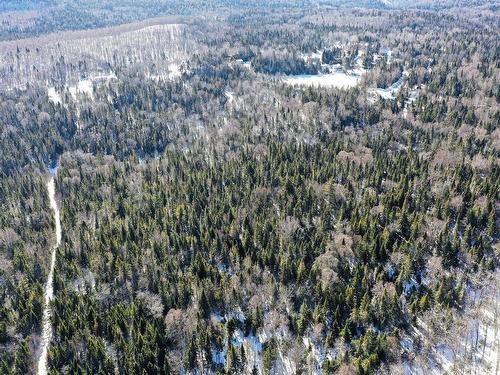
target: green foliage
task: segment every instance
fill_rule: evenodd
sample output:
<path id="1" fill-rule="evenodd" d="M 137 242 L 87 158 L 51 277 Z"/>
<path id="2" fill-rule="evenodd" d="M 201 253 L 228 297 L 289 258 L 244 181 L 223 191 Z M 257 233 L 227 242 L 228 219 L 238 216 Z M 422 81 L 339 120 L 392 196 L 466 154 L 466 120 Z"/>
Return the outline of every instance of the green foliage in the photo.
<path id="1" fill-rule="evenodd" d="M 423 17 L 415 10 L 381 23 L 372 21 L 385 17 L 365 10 L 345 11 L 346 22 L 332 22 L 314 10 L 296 12 L 292 8 L 281 12 L 240 12 L 215 19 L 197 18 L 190 21 L 188 34 L 200 48 L 191 52 L 182 80 L 149 80 L 154 61 L 139 61 L 131 68 L 128 56 L 118 54 L 100 68 L 117 72 L 118 80 L 96 86 L 93 100 L 68 98 L 63 106 L 49 102 L 45 88 L 34 85 L 0 94 L 0 373 L 31 373 L 34 367 L 34 339 L 39 333 L 44 300 L 43 293 L 54 230 L 45 186 L 47 162 L 61 157 L 56 184 L 61 206 L 63 241 L 57 252 L 52 321 L 54 333 L 48 357 L 52 373 L 177 373 L 181 371 L 227 373 L 256 372 L 247 344 L 265 331 L 267 338 L 260 353 L 265 374 L 271 371 L 288 348 L 303 350 L 304 337 L 312 338 L 326 351 L 343 346 L 339 356 L 321 363 L 325 374 L 345 369 L 369 375 L 401 353 L 389 344 L 417 318 L 434 308 L 461 309 L 473 275 L 495 271 L 498 265 L 498 139 L 499 112 L 490 104 L 499 99 L 494 77 L 498 67 L 495 31 L 472 32 L 469 24 L 451 14 L 447 20 L 430 11 Z M 316 73 L 325 68 L 301 55 L 322 49 L 322 63 L 341 63 L 349 69 L 359 62 L 371 70 L 360 86 L 347 90 L 289 87 L 264 74 Z M 47 80 L 66 85 L 67 75 L 86 75 L 87 57 L 66 65 L 64 51 L 52 62 Z M 366 101 L 366 86 L 388 87 L 401 77 L 405 68 L 409 74 L 395 100 Z M 75 26 L 113 22 L 84 13 Z M 14 62 L 39 51 L 16 49 L 10 55 Z M 464 41 L 458 44 L 448 32 L 450 23 L 455 27 Z M 391 63 L 381 47 L 392 44 L 396 55 Z M 349 35 L 349 45 L 332 47 L 332 40 Z M 53 21 L 65 25 L 73 12 L 60 13 Z M 407 102 L 413 88 L 420 94 L 411 104 Z M 27 33 L 44 32 L 44 27 L 35 24 Z M 237 61 L 238 57 L 253 63 L 250 70 Z M 298 360 L 298 371 L 305 371 L 305 357 Z M 400 31 L 406 40 L 388 38 Z M 355 20 L 365 26 L 348 26 Z M 232 101 L 225 93 L 234 90 Z"/>

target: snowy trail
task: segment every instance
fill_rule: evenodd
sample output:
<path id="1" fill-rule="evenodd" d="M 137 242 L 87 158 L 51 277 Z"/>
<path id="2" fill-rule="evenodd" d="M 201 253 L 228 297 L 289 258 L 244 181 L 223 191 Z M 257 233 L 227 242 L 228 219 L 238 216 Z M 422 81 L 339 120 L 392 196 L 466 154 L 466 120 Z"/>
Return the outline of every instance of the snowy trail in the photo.
<path id="1" fill-rule="evenodd" d="M 56 227 L 56 243 L 52 250 L 50 268 L 44 294 L 44 308 L 42 322 L 42 335 L 40 353 L 38 364 L 38 368 L 37 375 L 45 375 L 48 373 L 47 368 L 47 355 L 50 342 L 52 338 L 51 313 L 50 301 L 53 299 L 53 276 L 56 258 L 56 250 L 61 242 L 61 233 L 60 214 L 55 197 L 55 177 L 52 177 L 47 184 L 48 195 L 49 193 L 50 206 L 54 212 L 54 216 Z"/>

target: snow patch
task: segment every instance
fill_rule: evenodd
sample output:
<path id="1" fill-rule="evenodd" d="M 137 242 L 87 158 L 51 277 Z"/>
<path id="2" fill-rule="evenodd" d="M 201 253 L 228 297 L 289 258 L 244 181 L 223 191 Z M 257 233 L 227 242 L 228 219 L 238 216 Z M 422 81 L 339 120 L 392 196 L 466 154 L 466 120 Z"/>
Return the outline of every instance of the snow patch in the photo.
<path id="1" fill-rule="evenodd" d="M 322 59 L 323 51 L 317 50 L 318 51 L 306 54 L 305 53 L 301 54 L 301 57 L 307 62 L 317 60 L 321 61 Z"/>
<path id="2" fill-rule="evenodd" d="M 410 294 L 414 289 L 415 291 L 418 285 L 417 281 L 412 277 L 411 279 L 406 282 L 405 282 L 403 286 L 404 292 L 406 295 Z"/>
<path id="3" fill-rule="evenodd" d="M 53 102 L 55 104 L 60 104 L 62 101 L 61 95 L 56 91 L 55 87 L 48 87 L 48 93 L 49 101 Z"/>
<path id="4" fill-rule="evenodd" d="M 405 102 L 402 116 L 406 119 L 408 114 L 408 107 L 417 100 L 418 96 L 418 91 L 416 90 L 411 90 L 408 98 Z"/>
<path id="5" fill-rule="evenodd" d="M 250 69 L 252 68 L 251 63 L 250 61 L 245 61 L 242 59 L 236 59 L 235 62 L 240 64 L 245 68 Z"/>
<path id="6" fill-rule="evenodd" d="M 387 100 L 394 100 L 405 82 L 408 75 L 408 71 L 404 71 L 401 77 L 389 87 L 385 89 L 379 88 L 374 88 L 369 90 L 370 94 L 377 95 Z"/>
<path id="7" fill-rule="evenodd" d="M 228 102 L 229 103 L 231 104 L 234 100 L 234 92 L 230 91 L 226 91 L 225 94 L 226 98 L 227 96 Z"/>
<path id="8" fill-rule="evenodd" d="M 73 99 L 77 100 L 78 94 L 82 94 L 87 95 L 92 99 L 93 99 L 93 88 L 92 81 L 89 79 L 83 79 L 78 82 L 77 85 L 74 85 L 69 87 L 69 91 L 73 98 Z"/>
<path id="9" fill-rule="evenodd" d="M 175 63 L 168 65 L 169 73 L 169 78 L 173 79 L 181 76 L 182 74 L 181 70 L 180 69 L 180 65 L 178 64 L 173 64 Z"/>
<path id="10" fill-rule="evenodd" d="M 80 94 L 86 95 L 93 99 L 93 84 L 101 84 L 117 78 L 114 72 L 109 72 L 109 73 L 82 79 L 78 81 L 75 85 L 65 86 L 63 91 L 67 89 L 75 101 Z M 47 88 L 49 100 L 55 104 L 58 104 L 62 103 L 62 92 L 58 92 L 53 85 Z"/>

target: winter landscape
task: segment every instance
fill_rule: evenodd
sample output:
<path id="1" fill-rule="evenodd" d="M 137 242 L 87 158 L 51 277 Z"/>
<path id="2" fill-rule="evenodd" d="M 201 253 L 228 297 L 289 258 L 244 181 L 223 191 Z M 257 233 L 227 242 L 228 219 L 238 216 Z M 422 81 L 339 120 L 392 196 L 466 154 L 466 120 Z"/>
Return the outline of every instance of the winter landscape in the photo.
<path id="1" fill-rule="evenodd" d="M 408 374 L 500 374 L 500 231 L 500 3 L 494 1 L 366 0 L 285 1 L 71 0 L 3 0 L 0 7 L 0 374 L 284 374 Z"/>

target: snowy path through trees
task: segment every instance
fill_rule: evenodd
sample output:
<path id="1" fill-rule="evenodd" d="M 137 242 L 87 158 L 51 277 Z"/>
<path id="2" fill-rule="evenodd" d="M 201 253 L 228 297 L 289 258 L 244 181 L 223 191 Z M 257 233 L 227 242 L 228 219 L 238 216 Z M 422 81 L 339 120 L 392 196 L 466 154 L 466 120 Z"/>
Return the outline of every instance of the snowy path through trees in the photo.
<path id="1" fill-rule="evenodd" d="M 42 335 L 37 374 L 40 375 L 45 375 L 48 373 L 47 368 L 47 358 L 48 348 L 52 337 L 51 314 L 51 309 L 50 302 L 53 297 L 53 276 L 56 258 L 56 252 L 57 248 L 61 242 L 61 233 L 60 214 L 55 197 L 55 178 L 53 175 L 47 184 L 47 188 L 50 202 L 50 206 L 54 212 L 54 217 L 56 228 L 56 243 L 52 250 L 50 268 L 44 294 L 44 308 L 42 322 Z"/>

